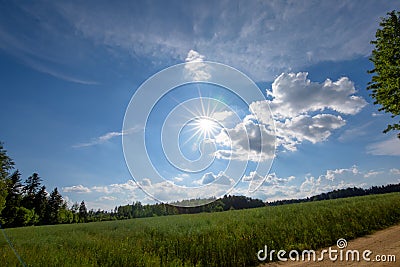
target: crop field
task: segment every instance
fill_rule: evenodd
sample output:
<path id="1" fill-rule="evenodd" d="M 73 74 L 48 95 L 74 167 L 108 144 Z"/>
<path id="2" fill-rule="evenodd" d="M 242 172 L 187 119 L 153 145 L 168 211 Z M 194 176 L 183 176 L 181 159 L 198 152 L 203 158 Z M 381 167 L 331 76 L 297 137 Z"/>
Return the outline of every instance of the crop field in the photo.
<path id="1" fill-rule="evenodd" d="M 128 220 L 69 225 L 39 226 L 7 229 L 4 231 L 27 266 L 256 266 L 260 263 L 257 259 L 256 253 L 266 245 L 272 250 L 315 249 L 332 245 L 340 238 L 350 239 L 367 234 L 400 222 L 400 192 L 391 194 L 377 195 L 261 208 L 246 210 L 234 210 L 225 212 L 145 218 Z M 0 262 L 2 266 L 21 266 L 20 262 L 2 234 L 0 238 Z"/>

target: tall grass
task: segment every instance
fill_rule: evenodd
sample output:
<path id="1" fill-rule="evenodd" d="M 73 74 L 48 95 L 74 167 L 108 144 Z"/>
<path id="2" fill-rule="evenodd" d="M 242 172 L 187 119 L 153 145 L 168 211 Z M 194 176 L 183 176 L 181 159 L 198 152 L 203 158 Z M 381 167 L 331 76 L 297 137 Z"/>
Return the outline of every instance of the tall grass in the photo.
<path id="1" fill-rule="evenodd" d="M 85 224 L 30 227 L 6 229 L 7 234 L 24 261 L 29 266 L 254 266 L 259 264 L 255 253 L 266 245 L 272 250 L 315 249 L 334 244 L 338 238 L 351 239 L 400 222 L 400 193 L 384 194 L 326 201 L 296 204 L 247 210 L 147 218 L 122 221 L 102 222 Z M 18 266 L 19 262 L 3 237 L 0 241 L 0 266 Z"/>

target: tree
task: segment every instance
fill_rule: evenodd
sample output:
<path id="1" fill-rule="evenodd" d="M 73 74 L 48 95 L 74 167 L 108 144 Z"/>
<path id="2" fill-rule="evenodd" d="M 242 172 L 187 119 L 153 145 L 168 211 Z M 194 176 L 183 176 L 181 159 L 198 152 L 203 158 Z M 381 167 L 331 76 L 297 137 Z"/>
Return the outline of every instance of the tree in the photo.
<path id="1" fill-rule="evenodd" d="M 37 173 L 33 173 L 32 176 L 28 177 L 25 182 L 25 186 L 23 187 L 23 191 L 25 194 L 23 201 L 23 206 L 29 209 L 33 209 L 33 208 L 38 205 L 34 202 L 36 202 L 36 197 L 40 190 L 41 186 L 41 182 L 42 180 Z"/>
<path id="2" fill-rule="evenodd" d="M 36 192 L 34 204 L 34 209 L 39 218 L 40 223 L 42 224 L 46 223 L 46 211 L 48 204 L 48 194 L 46 191 L 46 187 L 44 186 L 43 185 L 37 193 Z"/>
<path id="3" fill-rule="evenodd" d="M 57 187 L 51 192 L 49 199 L 48 198 L 47 213 L 47 218 L 50 224 L 54 224 L 59 223 L 59 211 L 63 208 L 64 202 L 62 197 L 59 193 Z"/>
<path id="4" fill-rule="evenodd" d="M 400 12 L 393 11 L 387 13 L 388 17 L 382 19 L 380 23 L 381 28 L 376 31 L 376 40 L 371 41 L 371 44 L 375 45 L 375 47 L 370 58 L 374 65 L 374 69 L 367 72 L 374 75 L 368 85 L 367 89 L 372 91 L 371 96 L 375 99 L 374 104 L 382 105 L 379 111 L 383 111 L 387 113 L 391 113 L 392 118 L 400 115 Z M 389 124 L 383 132 L 386 133 L 393 130 L 400 130 L 400 120 L 399 123 Z M 400 131 L 397 136 L 400 138 Z"/>
<path id="5" fill-rule="evenodd" d="M 22 197 L 22 187 L 20 175 L 19 171 L 17 169 L 11 176 L 6 179 L 7 189 L 7 194 L 6 198 L 5 207 L 2 212 L 2 217 L 5 221 L 5 225 L 14 227 L 15 226 L 21 226 L 16 222 L 13 221 L 17 218 L 18 208 L 20 205 Z"/>
<path id="6" fill-rule="evenodd" d="M 79 217 L 82 222 L 86 222 L 88 214 L 86 206 L 84 201 L 82 201 L 79 207 Z"/>
<path id="7" fill-rule="evenodd" d="M 0 215 L 4 208 L 7 194 L 7 184 L 6 179 L 9 175 L 9 172 L 13 169 L 14 165 L 14 163 L 11 158 L 7 155 L 7 151 L 3 148 L 3 144 L 4 143 L 0 142 Z"/>

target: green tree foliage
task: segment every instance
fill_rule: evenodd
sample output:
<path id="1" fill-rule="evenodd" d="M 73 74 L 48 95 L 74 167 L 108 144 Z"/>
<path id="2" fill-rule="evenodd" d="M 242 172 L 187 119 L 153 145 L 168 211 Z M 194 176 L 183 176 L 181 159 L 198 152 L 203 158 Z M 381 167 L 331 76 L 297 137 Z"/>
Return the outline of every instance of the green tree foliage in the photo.
<path id="1" fill-rule="evenodd" d="M 34 209 L 36 213 L 39 217 L 41 222 L 44 223 L 46 223 L 47 218 L 46 217 L 46 210 L 48 206 L 48 195 L 46 191 L 46 187 L 44 186 L 43 185 L 37 193 L 36 192 L 34 204 Z"/>
<path id="2" fill-rule="evenodd" d="M 11 158 L 7 155 L 7 151 L 3 148 L 3 144 L 4 143 L 0 142 L 0 215 L 3 209 L 4 209 L 6 200 L 7 192 L 7 184 L 6 180 L 14 166 L 14 163 Z"/>
<path id="3" fill-rule="evenodd" d="M 371 41 L 375 46 L 370 59 L 374 65 L 374 69 L 370 70 L 369 73 L 374 74 L 371 81 L 368 86 L 367 89 L 372 91 L 371 96 L 375 99 L 374 104 L 378 104 L 381 105 L 380 111 L 391 113 L 393 118 L 400 115 L 400 12 L 393 11 L 386 14 L 389 16 L 382 18 L 380 24 L 381 28 L 376 31 L 376 40 Z M 384 133 L 394 130 L 400 130 L 400 121 L 399 123 L 389 124 Z M 398 137 L 400 138 L 400 133 L 398 133 Z"/>
<path id="4" fill-rule="evenodd" d="M 20 175 L 19 171 L 17 169 L 7 180 L 7 194 L 5 207 L 2 213 L 2 216 L 5 220 L 5 226 L 8 227 L 18 226 L 19 222 L 16 221 L 18 209 L 21 205 L 22 195 L 22 187 Z"/>
<path id="5" fill-rule="evenodd" d="M 88 213 L 87 210 L 86 206 L 84 201 L 82 201 L 79 207 L 79 218 L 81 222 L 86 222 L 87 220 Z"/>
<path id="6" fill-rule="evenodd" d="M 51 224 L 61 223 L 61 219 L 60 221 L 59 216 L 60 211 L 64 208 L 64 202 L 62 197 L 59 193 L 57 188 L 55 188 L 51 193 L 49 199 L 48 198 L 47 213 L 47 218 L 50 224 Z"/>
<path id="7" fill-rule="evenodd" d="M 24 195 L 23 204 L 26 208 L 30 209 L 34 209 L 38 204 L 36 202 L 36 197 L 40 190 L 41 186 L 41 182 L 42 180 L 37 173 L 33 173 L 32 176 L 28 177 L 25 182 L 25 186 L 23 188 Z"/>

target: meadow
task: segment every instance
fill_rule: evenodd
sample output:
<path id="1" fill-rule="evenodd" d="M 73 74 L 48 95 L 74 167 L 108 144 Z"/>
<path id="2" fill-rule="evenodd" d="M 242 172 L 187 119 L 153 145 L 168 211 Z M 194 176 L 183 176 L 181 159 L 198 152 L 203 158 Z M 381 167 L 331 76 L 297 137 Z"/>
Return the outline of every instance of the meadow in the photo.
<path id="1" fill-rule="evenodd" d="M 400 222 L 400 193 L 385 194 L 269 207 L 244 210 L 234 210 L 223 212 L 144 218 L 119 221 L 98 222 L 83 224 L 40 226 L 6 229 L 6 233 L 27 266 L 256 266 L 260 263 L 257 259 L 256 253 L 266 245 L 271 249 L 288 251 L 294 249 L 315 249 L 332 245 L 340 238 L 350 239 L 367 234 Z M 2 266 L 17 266 L 21 265 L 3 236 L 0 236 L 0 262 Z"/>

